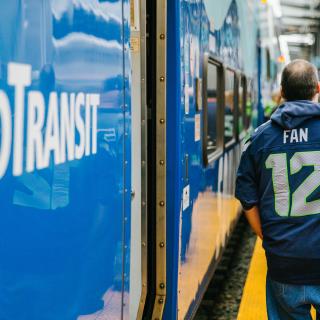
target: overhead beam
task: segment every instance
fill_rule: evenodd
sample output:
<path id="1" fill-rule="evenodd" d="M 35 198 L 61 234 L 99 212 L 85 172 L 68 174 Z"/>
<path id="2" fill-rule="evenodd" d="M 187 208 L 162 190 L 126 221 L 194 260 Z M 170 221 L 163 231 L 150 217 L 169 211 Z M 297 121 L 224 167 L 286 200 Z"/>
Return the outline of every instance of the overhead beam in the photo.
<path id="1" fill-rule="evenodd" d="M 315 19 L 319 19 L 320 17 L 320 12 L 316 10 L 312 10 L 307 8 L 295 7 L 290 6 L 286 5 L 283 5 L 281 6 L 282 10 L 282 16 L 285 17 L 307 18 Z"/>
<path id="2" fill-rule="evenodd" d="M 299 33 L 315 33 L 314 34 L 318 33 L 319 29 L 316 27 L 308 27 L 308 28 L 307 32 L 304 29 L 303 31 L 304 27 L 294 26 L 290 26 L 292 27 L 282 27 L 281 30 L 281 34 L 287 35 Z"/>
<path id="3" fill-rule="evenodd" d="M 286 5 L 291 7 L 304 8 L 311 8 L 311 7 L 315 8 L 315 7 L 319 6 L 320 2 L 318 1 L 316 4 L 313 0 L 309 1 L 311 0 L 300 1 L 302 0 L 281 0 L 281 5 Z"/>
<path id="4" fill-rule="evenodd" d="M 316 19 L 309 19 L 299 18 L 287 17 L 283 17 L 281 20 L 283 25 L 294 26 L 318 26 L 320 25 L 320 21 Z"/>

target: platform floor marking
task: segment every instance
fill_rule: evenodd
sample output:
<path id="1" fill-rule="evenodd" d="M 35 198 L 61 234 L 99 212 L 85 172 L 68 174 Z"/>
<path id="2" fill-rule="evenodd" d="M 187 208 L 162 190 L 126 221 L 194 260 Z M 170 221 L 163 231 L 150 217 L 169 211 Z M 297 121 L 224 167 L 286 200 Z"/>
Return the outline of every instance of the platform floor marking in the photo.
<path id="1" fill-rule="evenodd" d="M 267 320 L 266 303 L 265 292 L 266 276 L 267 268 L 265 255 L 264 251 L 262 247 L 262 243 L 259 238 L 256 243 L 245 285 L 240 306 L 238 315 L 237 320 Z M 315 312 L 316 311 L 312 310 L 313 319 L 315 319 Z"/>

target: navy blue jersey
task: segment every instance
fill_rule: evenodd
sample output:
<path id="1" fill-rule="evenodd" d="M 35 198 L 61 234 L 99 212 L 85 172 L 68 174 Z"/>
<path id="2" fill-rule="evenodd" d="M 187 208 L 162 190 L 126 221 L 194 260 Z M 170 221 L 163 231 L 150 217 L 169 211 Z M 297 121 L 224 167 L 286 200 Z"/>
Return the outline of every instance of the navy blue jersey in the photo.
<path id="1" fill-rule="evenodd" d="M 245 145 L 237 175 L 236 188 L 236 196 L 241 202 L 245 210 L 249 209 L 255 205 L 259 206 L 263 235 L 263 245 L 266 251 L 269 271 L 275 280 L 298 284 L 320 284 L 320 105 L 309 101 L 297 101 L 286 103 L 279 107 L 268 122 L 258 128 Z"/>

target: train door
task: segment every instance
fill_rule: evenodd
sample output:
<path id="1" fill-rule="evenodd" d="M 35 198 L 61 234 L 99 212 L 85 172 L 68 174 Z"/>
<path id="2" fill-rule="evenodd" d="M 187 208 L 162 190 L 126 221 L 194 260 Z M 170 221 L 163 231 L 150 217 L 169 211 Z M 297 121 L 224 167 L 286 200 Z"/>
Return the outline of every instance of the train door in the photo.
<path id="1" fill-rule="evenodd" d="M 130 264 L 130 319 L 141 319 L 143 313 L 147 292 L 147 207 L 147 116 L 146 93 L 146 7 L 145 0 L 131 0 L 130 13 L 131 37 L 130 41 L 131 59 L 132 85 L 131 96 L 132 122 L 132 159 L 131 168 L 132 188 L 131 193 L 132 197 L 131 218 L 131 241 L 130 245 L 131 249 Z"/>
<path id="2" fill-rule="evenodd" d="M 165 144 L 166 122 L 165 114 L 166 88 L 166 5 L 166 1 L 154 1 L 136 0 L 130 2 L 131 20 L 130 18 L 131 31 L 132 94 L 131 98 L 132 112 L 132 194 L 131 239 L 130 279 L 130 319 L 152 318 L 161 319 L 165 301 L 166 283 L 165 224 L 166 203 L 165 192 L 165 175 L 166 165 Z"/>
<path id="3" fill-rule="evenodd" d="M 147 295 L 143 318 L 161 319 L 165 303 L 166 293 L 166 192 L 166 128 L 167 124 L 166 113 L 166 86 L 167 82 L 166 73 L 166 41 L 167 36 L 166 29 L 166 9 L 167 0 L 160 0 L 158 1 L 146 1 L 146 38 L 147 42 L 146 59 L 146 89 L 148 121 L 147 138 L 147 167 L 148 173 L 147 178 L 148 188 L 147 186 L 148 198 L 147 204 L 148 218 L 148 260 Z"/>
<path id="4" fill-rule="evenodd" d="M 130 82 L 128 33 L 129 1 L 99 0 L 58 1 L 13 0 L 0 3 L 0 256 L 0 318 L 26 320 L 88 320 L 107 317 L 113 319 L 128 318 L 130 243 L 130 231 L 127 226 L 130 219 L 130 169 L 131 165 L 130 136 Z"/>

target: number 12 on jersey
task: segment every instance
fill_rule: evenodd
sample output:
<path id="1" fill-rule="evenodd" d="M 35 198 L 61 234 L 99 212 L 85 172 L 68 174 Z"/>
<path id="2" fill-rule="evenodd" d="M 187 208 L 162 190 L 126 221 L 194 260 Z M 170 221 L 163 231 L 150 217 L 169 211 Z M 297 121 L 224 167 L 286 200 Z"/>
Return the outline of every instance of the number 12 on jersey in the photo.
<path id="1" fill-rule="evenodd" d="M 314 171 L 302 181 L 298 188 L 292 193 L 291 208 L 290 205 L 290 189 L 287 157 L 287 153 L 270 154 L 267 159 L 265 164 L 267 169 L 272 169 L 272 178 L 275 201 L 275 210 L 278 215 L 283 216 L 296 216 L 294 217 L 318 214 L 320 213 L 320 199 L 312 201 L 307 201 L 307 199 L 320 185 L 320 151 L 308 151 L 304 152 L 296 152 L 290 160 L 290 174 L 293 175 L 299 172 L 304 167 L 308 166 L 314 168 Z"/>

